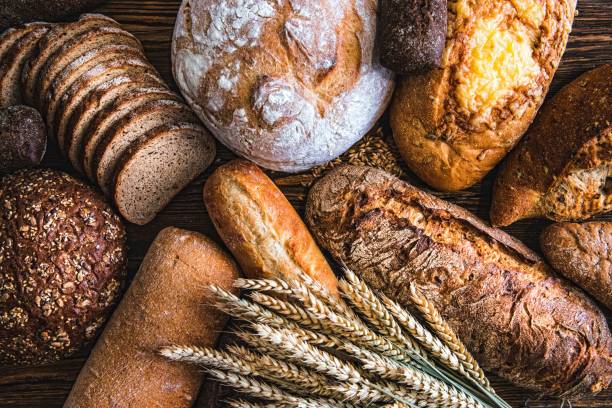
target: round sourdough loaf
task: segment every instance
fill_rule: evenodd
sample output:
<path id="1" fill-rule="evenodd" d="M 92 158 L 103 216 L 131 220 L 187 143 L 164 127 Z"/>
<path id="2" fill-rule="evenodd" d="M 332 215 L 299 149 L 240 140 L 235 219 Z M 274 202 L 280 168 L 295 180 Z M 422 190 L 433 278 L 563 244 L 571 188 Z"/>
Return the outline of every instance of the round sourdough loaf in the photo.
<path id="1" fill-rule="evenodd" d="M 94 190 L 66 174 L 51 170 L 23 170 L 0 180 L 0 295 L 0 364 L 35 364 L 52 361 L 70 355 L 93 338 L 108 316 L 111 308 L 118 296 L 126 271 L 126 233 L 118 217 Z"/>
<path id="2" fill-rule="evenodd" d="M 174 76 L 184 96 L 203 121 L 220 141 L 236 153 L 270 169 L 293 172 L 301 171 L 333 159 L 345 151 L 368 131 L 386 108 L 393 89 L 393 75 L 378 64 L 374 51 L 376 0 L 317 1 L 305 0 L 184 0 L 177 17 L 172 48 Z"/>

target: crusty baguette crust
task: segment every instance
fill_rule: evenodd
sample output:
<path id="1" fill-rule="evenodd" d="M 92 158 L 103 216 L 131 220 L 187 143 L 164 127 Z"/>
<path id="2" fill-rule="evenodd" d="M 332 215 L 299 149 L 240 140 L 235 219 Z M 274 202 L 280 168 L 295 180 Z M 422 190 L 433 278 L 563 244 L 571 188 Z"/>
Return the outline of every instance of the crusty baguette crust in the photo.
<path id="1" fill-rule="evenodd" d="M 543 231 L 540 237 L 540 243 L 542 251 L 554 269 L 584 289 L 612 311 L 612 222 L 597 221 L 580 224 L 574 223 L 560 223 L 551 225 Z"/>
<path id="2" fill-rule="evenodd" d="M 540 206 L 541 200 L 555 182 L 577 166 L 585 169 L 594 168 L 607 158 L 587 154 L 585 158 L 580 157 L 582 148 L 587 153 L 593 143 L 599 139 L 604 143 L 610 144 L 612 128 L 606 129 L 612 122 L 612 64 L 607 64 L 585 73 L 559 91 L 543 108 L 525 138 L 506 160 L 495 182 L 490 218 L 493 225 L 504 226 L 524 218 L 546 216 L 558 220 L 583 219 L 593 214 L 575 214 L 565 219 L 559 219 L 555 214 L 545 210 L 546 206 Z M 603 151 L 610 163 L 612 152 L 609 147 Z M 571 163 L 574 158 L 578 159 L 578 163 Z"/>
<path id="3" fill-rule="evenodd" d="M 209 177 L 204 186 L 204 202 L 218 233 L 236 258 L 245 274 L 251 277 L 262 277 L 295 278 L 297 270 L 305 273 L 323 284 L 333 293 L 337 293 L 337 280 L 330 267 L 298 214 L 275 184 L 254 164 L 240 160 L 235 160 L 220 167 Z"/>
<path id="4" fill-rule="evenodd" d="M 527 86 L 521 85 L 512 89 L 511 94 L 497 98 L 490 112 L 486 114 L 476 113 L 465 108 L 457 101 L 458 95 L 457 84 L 459 80 L 473 77 L 474 73 L 461 74 L 472 61 L 466 56 L 470 49 L 468 45 L 478 24 L 505 9 L 512 9 L 514 1 L 494 0 L 476 1 L 449 1 L 448 31 L 442 66 L 421 75 L 405 76 L 399 83 L 393 99 L 390 118 L 394 139 L 402 156 L 409 168 L 428 184 L 439 190 L 452 191 L 464 189 L 481 180 L 511 149 L 527 129 L 543 100 L 565 48 L 574 15 L 575 0 L 544 1 L 533 1 L 534 4 L 545 3 L 542 24 L 533 32 L 537 39 L 533 55 L 539 66 L 539 72 Z M 462 17 L 458 17 L 457 9 L 468 10 Z M 486 70 L 496 69 L 493 63 Z M 516 16 L 516 11 L 508 13 Z"/>
<path id="5" fill-rule="evenodd" d="M 133 282 L 110 320 L 79 375 L 63 408 L 149 407 L 166 408 L 192 407 L 203 377 L 201 370 L 192 366 L 168 361 L 157 353 L 160 347 L 175 344 L 213 345 L 226 320 L 223 314 L 211 306 L 212 300 L 207 298 L 206 286 L 214 284 L 232 292 L 232 281 L 240 275 L 236 265 L 216 244 L 201 234 L 170 227 L 161 231 L 151 246 Z"/>
<path id="6" fill-rule="evenodd" d="M 612 378 L 612 339 L 604 316 L 584 294 L 555 277 L 545 263 L 523 245 L 503 232 L 489 227 L 465 210 L 423 192 L 383 171 L 367 167 L 343 166 L 332 171 L 313 186 L 309 195 L 306 213 L 309 226 L 320 243 L 327 248 L 335 259 L 345 263 L 375 288 L 401 302 L 406 302 L 409 281 L 417 283 L 440 311 L 484 368 L 494 372 L 520 386 L 546 394 L 574 396 L 595 393 L 607 387 Z"/>

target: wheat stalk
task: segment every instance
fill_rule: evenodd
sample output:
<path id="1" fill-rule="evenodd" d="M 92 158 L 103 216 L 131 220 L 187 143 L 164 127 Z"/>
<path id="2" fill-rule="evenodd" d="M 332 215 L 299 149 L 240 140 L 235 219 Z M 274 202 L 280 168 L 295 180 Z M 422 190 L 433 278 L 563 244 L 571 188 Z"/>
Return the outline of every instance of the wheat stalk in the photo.
<path id="1" fill-rule="evenodd" d="M 247 401 L 241 400 L 228 400 L 224 402 L 230 407 L 233 408 L 290 408 L 293 406 L 289 404 L 279 403 L 272 403 L 268 402 L 264 404 L 265 403 L 255 403 Z"/>
<path id="2" fill-rule="evenodd" d="M 442 317 L 436 308 L 429 301 L 426 297 L 417 287 L 414 283 L 411 283 L 409 293 L 410 300 L 420 312 L 423 318 L 436 335 L 458 358 L 465 370 L 469 373 L 469 377 L 478 382 L 488 390 L 494 392 L 490 384 L 483 371 L 462 342 L 456 335 L 454 331 Z"/>

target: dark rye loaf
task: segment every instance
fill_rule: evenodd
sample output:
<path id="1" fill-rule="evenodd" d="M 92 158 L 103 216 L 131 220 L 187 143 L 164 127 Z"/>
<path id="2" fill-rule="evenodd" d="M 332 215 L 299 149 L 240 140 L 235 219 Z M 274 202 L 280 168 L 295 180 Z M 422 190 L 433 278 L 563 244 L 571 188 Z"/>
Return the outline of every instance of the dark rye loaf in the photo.
<path id="1" fill-rule="evenodd" d="M 71 15 L 76 14 L 103 2 L 103 0 L 7 0 L 0 2 L 0 30 L 9 27 L 33 21 L 59 21 Z"/>
<path id="2" fill-rule="evenodd" d="M 44 122 L 38 111 L 30 107 L 19 105 L 6 108 L 0 108 L 0 175 L 4 173 L 9 173 L 15 170 L 23 168 L 36 166 L 41 162 L 46 150 L 47 140 Z"/>
<path id="3" fill-rule="evenodd" d="M 308 224 L 321 245 L 328 249 L 336 260 L 344 263 L 363 278 L 373 287 L 400 302 L 407 302 L 410 281 L 416 283 L 436 306 L 483 367 L 507 379 L 515 384 L 540 393 L 573 397 L 598 392 L 607 387 L 612 379 L 612 339 L 604 315 L 582 292 L 555 277 L 549 268 L 536 254 L 501 230 L 491 228 L 467 211 L 421 191 L 383 171 L 367 167 L 344 166 L 330 172 L 313 186 L 309 194 L 306 212 Z"/>

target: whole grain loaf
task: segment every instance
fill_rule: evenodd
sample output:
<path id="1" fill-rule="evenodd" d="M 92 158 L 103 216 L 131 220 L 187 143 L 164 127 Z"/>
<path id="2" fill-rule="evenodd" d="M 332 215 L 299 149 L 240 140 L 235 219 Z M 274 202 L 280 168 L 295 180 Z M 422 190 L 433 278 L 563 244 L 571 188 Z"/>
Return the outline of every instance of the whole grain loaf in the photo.
<path id="1" fill-rule="evenodd" d="M 415 282 L 431 300 L 483 367 L 518 385 L 540 393 L 572 397 L 596 393 L 607 387 L 612 379 L 612 339 L 604 315 L 582 292 L 555 277 L 547 265 L 532 251 L 502 231 L 491 228 L 467 211 L 424 192 L 383 171 L 367 167 L 343 166 L 332 171 L 315 184 L 309 194 L 306 212 L 308 224 L 321 245 L 328 249 L 336 260 L 343 262 L 363 278 L 373 287 L 400 302 L 408 301 L 409 282 Z"/>

